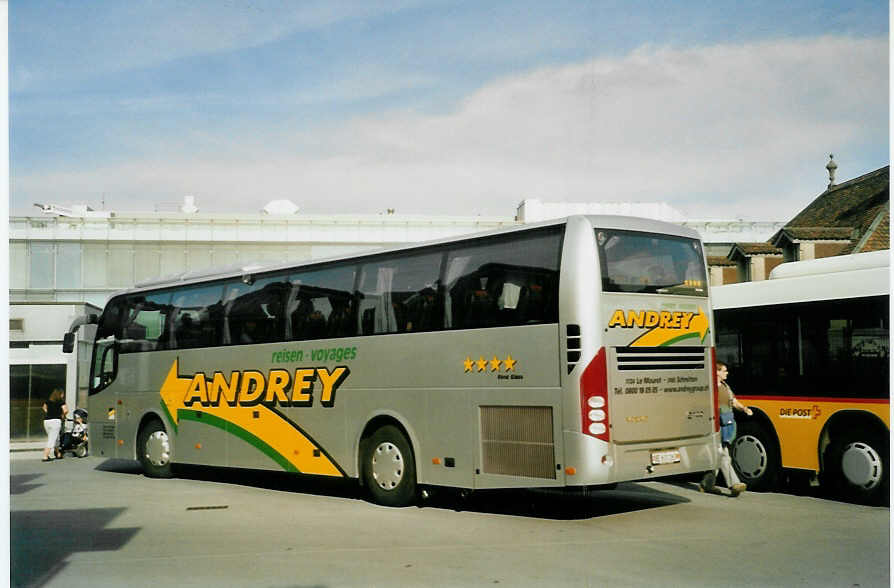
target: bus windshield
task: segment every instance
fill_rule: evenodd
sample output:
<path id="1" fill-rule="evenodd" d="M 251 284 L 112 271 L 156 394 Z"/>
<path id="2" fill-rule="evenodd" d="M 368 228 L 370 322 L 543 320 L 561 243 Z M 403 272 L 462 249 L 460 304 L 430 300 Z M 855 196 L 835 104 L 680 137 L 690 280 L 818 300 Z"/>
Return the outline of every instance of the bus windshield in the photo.
<path id="1" fill-rule="evenodd" d="M 707 297 L 706 276 L 701 247 L 698 241 L 694 239 L 628 231 L 597 229 L 596 234 L 599 251 L 603 292 L 668 294 Z"/>

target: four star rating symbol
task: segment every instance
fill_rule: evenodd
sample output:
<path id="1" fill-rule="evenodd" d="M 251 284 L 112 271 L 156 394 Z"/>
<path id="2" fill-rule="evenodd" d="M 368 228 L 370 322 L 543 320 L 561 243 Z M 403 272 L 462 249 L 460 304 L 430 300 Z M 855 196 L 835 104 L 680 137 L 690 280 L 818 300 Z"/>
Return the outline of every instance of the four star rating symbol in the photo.
<path id="1" fill-rule="evenodd" d="M 487 371 L 494 372 L 499 372 L 502 365 L 503 371 L 507 372 L 511 371 L 515 372 L 515 367 L 518 362 L 509 354 L 505 359 L 501 359 L 495 355 L 489 360 L 482 355 L 476 360 L 468 355 L 463 362 L 464 371 L 467 373 L 472 372 L 483 372 Z"/>

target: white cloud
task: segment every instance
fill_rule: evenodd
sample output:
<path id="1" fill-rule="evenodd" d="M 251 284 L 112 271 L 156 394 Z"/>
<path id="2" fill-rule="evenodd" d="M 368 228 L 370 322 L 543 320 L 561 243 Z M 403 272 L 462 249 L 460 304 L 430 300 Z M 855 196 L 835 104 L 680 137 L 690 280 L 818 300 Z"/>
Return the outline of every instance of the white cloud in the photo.
<path id="1" fill-rule="evenodd" d="M 368 212 L 397 207 L 399 212 L 510 215 L 522 198 L 536 197 L 546 201 L 665 201 L 696 217 L 789 218 L 825 188 L 823 167 L 830 150 L 839 162 L 839 180 L 854 177 L 887 163 L 870 158 L 888 150 L 888 39 L 823 38 L 681 49 L 644 47 L 626 56 L 533 71 L 491 83 L 471 95 L 451 114 L 436 117 L 396 111 L 323 129 L 269 128 L 238 143 L 219 137 L 226 155 L 216 152 L 214 140 L 163 160 L 136 162 L 105 169 L 13 178 L 13 192 L 33 195 L 31 200 L 59 202 L 59 185 L 76 199 L 98 201 L 98 191 L 127 196 L 130 210 L 134 199 L 146 199 L 142 209 L 152 209 L 151 202 L 195 193 L 204 209 L 256 210 L 272 198 L 291 198 L 307 212 Z"/>

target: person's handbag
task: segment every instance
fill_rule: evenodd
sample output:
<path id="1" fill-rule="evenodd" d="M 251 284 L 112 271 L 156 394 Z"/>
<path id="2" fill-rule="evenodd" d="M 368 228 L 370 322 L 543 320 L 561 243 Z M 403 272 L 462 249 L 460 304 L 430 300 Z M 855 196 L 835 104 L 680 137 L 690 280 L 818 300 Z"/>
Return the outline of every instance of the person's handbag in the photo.
<path id="1" fill-rule="evenodd" d="M 731 443 L 736 435 L 736 423 L 733 411 L 724 411 L 719 413 L 721 429 L 721 437 L 723 443 Z"/>

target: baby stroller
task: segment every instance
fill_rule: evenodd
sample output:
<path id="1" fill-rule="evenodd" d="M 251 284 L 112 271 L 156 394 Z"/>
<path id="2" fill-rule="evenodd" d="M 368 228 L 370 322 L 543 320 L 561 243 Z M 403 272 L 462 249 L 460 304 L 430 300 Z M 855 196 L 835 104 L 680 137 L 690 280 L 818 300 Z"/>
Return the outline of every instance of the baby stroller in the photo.
<path id="1" fill-rule="evenodd" d="M 66 423 L 66 430 L 62 435 L 60 447 L 63 457 L 67 451 L 80 458 L 85 457 L 88 453 L 88 441 L 87 418 L 88 414 L 86 410 L 79 408 L 73 412 L 74 419 L 68 419 Z"/>

